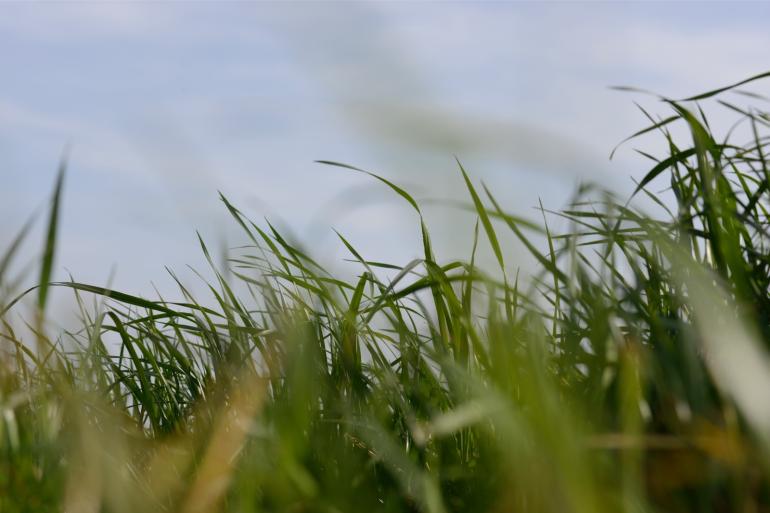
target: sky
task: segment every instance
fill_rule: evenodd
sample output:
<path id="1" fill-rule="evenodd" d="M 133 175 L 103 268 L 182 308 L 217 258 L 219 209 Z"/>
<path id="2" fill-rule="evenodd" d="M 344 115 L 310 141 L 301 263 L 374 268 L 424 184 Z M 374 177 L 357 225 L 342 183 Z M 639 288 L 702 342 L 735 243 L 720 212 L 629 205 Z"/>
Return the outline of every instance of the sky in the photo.
<path id="1" fill-rule="evenodd" d="M 257 222 L 267 218 L 332 267 L 346 254 L 331 228 L 339 230 L 368 258 L 404 264 L 419 255 L 418 223 L 410 207 L 378 182 L 358 173 L 316 164 L 316 159 L 345 162 L 383 175 L 426 201 L 426 218 L 442 255 L 465 257 L 474 219 L 445 204 L 452 199 L 465 199 L 456 156 L 477 183 L 485 182 L 510 212 L 538 219 L 537 202 L 553 210 L 563 206 L 580 182 L 593 182 L 625 194 L 650 165 L 625 146 L 611 162 L 608 154 L 619 141 L 646 124 L 634 101 L 659 114 L 667 112 L 653 97 L 609 89 L 614 85 L 634 86 L 678 98 L 722 86 L 770 69 L 770 3 L 568 2 L 0 2 L 0 14 L 0 248 L 4 248 L 28 217 L 46 205 L 59 163 L 66 151 L 67 173 L 55 277 L 111 286 L 131 293 L 153 295 L 153 286 L 172 298 L 176 289 L 165 268 L 173 268 L 198 288 L 185 266 L 205 267 L 195 230 L 216 250 L 246 242 L 219 200 L 220 191 Z M 41 222 L 23 251 L 20 266 L 40 249 Z"/>

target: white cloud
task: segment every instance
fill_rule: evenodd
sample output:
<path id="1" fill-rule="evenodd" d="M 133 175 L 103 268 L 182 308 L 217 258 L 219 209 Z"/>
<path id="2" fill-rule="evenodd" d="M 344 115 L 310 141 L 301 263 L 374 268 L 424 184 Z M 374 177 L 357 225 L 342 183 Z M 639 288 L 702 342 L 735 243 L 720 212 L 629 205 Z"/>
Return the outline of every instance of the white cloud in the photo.
<path id="1" fill-rule="evenodd" d="M 606 85 L 623 82 L 679 96 L 722 85 L 764 69 L 770 35 L 755 23 L 705 23 L 699 18 L 671 20 L 665 5 L 622 8 L 597 4 L 564 5 L 447 3 L 278 5 L 123 2 L 119 3 L 1 4 L 0 39 L 14 41 L 12 50 L 0 48 L 0 61 L 12 53 L 29 57 L 14 73 L 16 89 L 0 84 L 0 143 L 25 153 L 58 153 L 66 140 L 74 143 L 73 161 L 87 170 L 92 182 L 70 182 L 70 193 L 81 200 L 87 193 L 133 191 L 113 195 L 107 207 L 124 214 L 113 228 L 165 249 L 146 258 L 170 257 L 173 252 L 160 229 L 188 233 L 215 216 L 217 187 L 242 204 L 252 197 L 261 198 L 297 229 L 311 222 L 319 207 L 356 179 L 311 165 L 312 158 L 338 159 L 373 169 L 403 182 L 421 182 L 428 196 L 463 194 L 450 155 L 459 154 L 475 175 L 500 188 L 512 210 L 528 211 L 539 195 L 553 208 L 579 177 L 619 183 L 641 162 L 622 152 L 617 163 L 606 163 L 611 146 L 646 122 L 630 102 L 635 97 L 607 91 Z M 115 241 L 116 246 L 101 245 L 98 231 L 82 235 L 95 240 L 77 258 L 119 263 L 125 282 L 150 279 L 130 270 L 137 240 Z M 381 248 L 386 224 L 400 222 L 389 207 L 368 209 L 348 222 L 363 247 Z M 101 228 L 117 218 L 70 204 L 72 220 L 98 216 Z M 34 82 L 67 92 L 59 97 L 47 97 L 27 86 Z M 80 67 L 70 70 L 60 56 L 77 51 Z M 178 260 L 191 248 L 179 246 Z M 71 103 L 53 108 L 62 98 Z"/>
<path id="2" fill-rule="evenodd" d="M 128 0 L 120 2 L 77 2 L 65 1 L 43 2 L 4 2 L 1 7 L 3 14 L 0 18 L 0 31 L 47 40 L 60 40 L 87 39 L 95 36 L 124 37 L 139 37 L 158 32 L 170 25 L 173 19 L 173 11 L 161 3 Z"/>

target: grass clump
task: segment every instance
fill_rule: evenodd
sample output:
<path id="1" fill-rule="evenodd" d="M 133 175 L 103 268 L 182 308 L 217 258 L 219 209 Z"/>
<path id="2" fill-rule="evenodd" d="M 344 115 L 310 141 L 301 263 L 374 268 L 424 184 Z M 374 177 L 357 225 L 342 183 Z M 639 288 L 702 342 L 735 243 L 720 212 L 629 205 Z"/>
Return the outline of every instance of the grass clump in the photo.
<path id="1" fill-rule="evenodd" d="M 200 240 L 214 277 L 209 288 L 215 304 L 202 304 L 179 283 L 180 302 L 152 300 L 75 282 L 50 282 L 62 180 L 57 181 L 38 288 L 37 318 L 19 334 L 16 300 L 9 294 L 0 315 L 0 511 L 296 512 L 605 511 L 764 511 L 770 508 L 768 458 L 770 363 L 770 270 L 767 214 L 770 179 L 766 157 L 770 116 L 757 108 L 742 108 L 724 99 L 733 86 L 680 101 L 661 98 L 673 113 L 635 134 L 659 133 L 669 153 L 654 160 L 635 193 L 653 199 L 661 215 L 645 215 L 626 201 L 584 187 L 569 208 L 551 215 L 567 219 L 570 229 L 563 234 L 509 215 L 486 187 L 478 188 L 457 162 L 478 220 L 468 260 L 443 261 L 435 255 L 419 203 L 394 183 L 372 174 L 407 202 L 420 218 L 422 257 L 403 266 L 366 260 L 340 235 L 361 273 L 351 282 L 334 276 L 270 225 L 258 226 L 222 197 L 248 243 L 220 270 Z M 43 315 L 50 286 L 71 288 L 83 322 L 79 331 L 49 334 Z M 499 231 L 511 231 L 537 260 L 541 271 L 526 281 L 511 273 Z M 713 100 L 737 114 L 738 124 L 720 137 L 713 131 L 699 106 Z M 477 246 L 488 242 L 500 269 L 494 273 L 475 264 Z M 0 289 L 9 290 L 8 264 L 18 245 L 13 243 L 0 264 Z M 103 298 L 97 307 L 87 307 L 86 294 Z M 665 192 L 653 195 L 648 186 L 666 183 Z M 671 133 L 685 128 L 684 141 Z"/>

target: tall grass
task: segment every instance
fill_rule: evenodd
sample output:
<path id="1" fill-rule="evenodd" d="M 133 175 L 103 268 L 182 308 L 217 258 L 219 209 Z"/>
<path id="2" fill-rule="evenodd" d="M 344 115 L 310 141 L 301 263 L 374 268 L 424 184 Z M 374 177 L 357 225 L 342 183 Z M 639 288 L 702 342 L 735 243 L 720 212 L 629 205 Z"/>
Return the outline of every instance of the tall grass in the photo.
<path id="1" fill-rule="evenodd" d="M 211 265 L 210 291 L 216 305 L 202 304 L 179 283 L 178 301 L 153 300 L 76 282 L 51 282 L 63 170 L 53 195 L 38 287 L 15 296 L 9 292 L 0 313 L 0 511 L 140 512 L 556 511 L 767 511 L 770 507 L 768 452 L 770 437 L 770 269 L 767 213 L 770 182 L 766 153 L 770 115 L 754 107 L 741 107 L 725 99 L 745 82 L 680 101 L 660 97 L 671 115 L 656 119 L 632 137 L 661 136 L 669 153 L 655 157 L 635 192 L 656 202 L 660 215 L 645 214 L 609 193 L 585 187 L 567 209 L 549 214 L 550 223 L 534 223 L 509 214 L 484 185 L 476 185 L 458 161 L 458 180 L 464 180 L 478 222 L 467 261 L 445 261 L 435 254 L 419 202 L 394 183 L 371 174 L 413 208 L 421 229 L 421 258 L 404 265 L 365 260 L 341 234 L 339 239 L 361 271 L 352 282 L 334 276 L 269 224 L 256 225 L 223 196 L 223 203 L 242 230 L 246 244 L 220 270 L 201 239 L 201 249 Z M 50 287 L 70 288 L 82 321 L 76 332 L 53 332 L 43 317 Z M 520 278 L 498 234 L 509 230 L 538 261 L 540 273 Z M 735 113 L 739 124 L 718 136 L 705 117 L 700 104 L 714 101 Z M 37 318 L 19 327 L 18 299 L 37 293 Z M 0 291 L 13 288 L 8 266 L 19 244 L 15 241 L 0 262 Z M 485 270 L 476 264 L 476 250 L 488 243 L 500 270 Z M 571 227 L 563 234 L 550 231 L 556 217 Z M 686 129 L 687 139 L 673 137 L 675 127 Z M 656 195 L 647 188 L 664 184 L 669 189 Z M 102 298 L 93 307 L 87 296 Z"/>

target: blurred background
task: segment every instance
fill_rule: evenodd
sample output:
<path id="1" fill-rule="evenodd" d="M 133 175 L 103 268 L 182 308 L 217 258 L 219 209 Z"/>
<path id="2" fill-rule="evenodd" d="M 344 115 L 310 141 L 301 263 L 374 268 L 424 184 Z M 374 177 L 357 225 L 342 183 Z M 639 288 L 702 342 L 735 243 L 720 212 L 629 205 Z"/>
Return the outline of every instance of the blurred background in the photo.
<path id="1" fill-rule="evenodd" d="M 111 286 L 131 293 L 154 295 L 153 285 L 170 300 L 179 295 L 164 266 L 175 269 L 194 291 L 204 288 L 184 266 L 204 267 L 195 229 L 216 251 L 245 242 L 218 199 L 218 190 L 257 222 L 265 217 L 286 231 L 333 269 L 346 254 L 331 228 L 342 232 L 365 258 L 403 264 L 420 254 L 418 222 L 410 207 L 380 183 L 361 174 L 316 164 L 317 159 L 337 160 L 381 174 L 426 201 L 426 217 L 441 256 L 467 257 L 474 218 L 445 203 L 467 197 L 454 159 L 456 155 L 474 179 L 485 182 L 510 212 L 539 220 L 538 202 L 553 210 L 563 206 L 580 182 L 593 181 L 624 194 L 650 165 L 627 146 L 610 161 L 612 147 L 648 122 L 632 102 L 638 101 L 655 113 L 667 112 L 654 98 L 615 91 L 607 86 L 631 85 L 677 98 L 721 86 L 770 69 L 770 3 L 573 2 L 1 2 L 0 19 L 0 247 L 5 247 L 30 215 L 46 205 L 60 159 L 68 146 L 68 166 L 55 277 Z M 18 271 L 38 253 L 43 235 L 41 226 L 26 245 Z"/>

